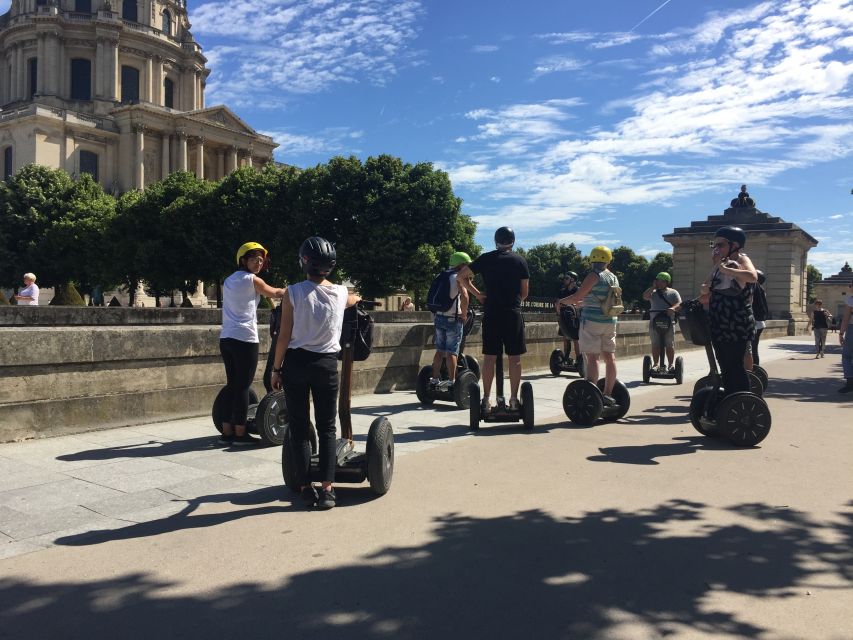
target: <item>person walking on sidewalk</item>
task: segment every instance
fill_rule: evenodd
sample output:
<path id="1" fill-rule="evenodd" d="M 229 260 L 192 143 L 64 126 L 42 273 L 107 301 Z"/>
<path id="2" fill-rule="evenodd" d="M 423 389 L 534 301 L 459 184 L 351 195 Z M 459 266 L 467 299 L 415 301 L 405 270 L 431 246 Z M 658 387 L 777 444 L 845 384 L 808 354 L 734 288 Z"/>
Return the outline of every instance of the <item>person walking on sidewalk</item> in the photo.
<path id="1" fill-rule="evenodd" d="M 824 357 L 827 333 L 832 317 L 829 311 L 823 309 L 823 305 L 822 300 L 818 299 L 814 303 L 814 307 L 812 311 L 812 326 L 814 334 L 815 346 L 815 358 L 820 358 Z"/>
<path id="2" fill-rule="evenodd" d="M 839 389 L 839 393 L 850 393 L 853 389 L 853 322 L 851 322 L 851 315 L 853 315 L 853 292 L 845 298 L 845 306 L 839 328 L 839 341 L 842 346 L 842 360 L 843 372 L 847 383 Z"/>
<path id="3" fill-rule="evenodd" d="M 220 334 L 220 350 L 226 372 L 225 405 L 229 419 L 223 423 L 220 440 L 223 444 L 240 446 L 256 444 L 260 441 L 247 433 L 246 422 L 250 396 L 249 392 L 257 367 L 259 351 L 259 339 L 257 325 L 257 308 L 261 295 L 280 299 L 284 294 L 284 289 L 270 287 L 258 275 L 265 265 L 268 251 L 257 242 L 247 242 L 238 249 L 236 256 L 238 270 L 225 279 L 223 289 L 222 326 Z"/>
<path id="4" fill-rule="evenodd" d="M 39 287 L 35 284 L 36 280 L 36 277 L 34 273 L 28 272 L 23 275 L 23 280 L 26 288 L 21 289 L 14 297 L 18 304 L 20 305 L 39 306 Z"/>
<path id="5" fill-rule="evenodd" d="M 299 262 L 306 277 L 304 281 L 289 286 L 282 302 L 281 326 L 275 347 L 275 356 L 271 382 L 274 389 L 284 389 L 289 417 L 289 429 L 293 447 L 295 472 L 305 506 L 331 510 L 336 504 L 336 494 L 333 487 L 336 462 L 336 418 L 339 383 L 338 358 L 345 309 L 354 306 L 361 298 L 349 293 L 346 286 L 334 284 L 327 279 L 336 265 L 336 248 L 324 238 L 314 236 L 304 240 L 299 251 Z M 314 403 L 314 415 L 318 441 L 321 488 L 319 495 L 310 478 L 311 443 L 310 438 L 309 393 Z"/>
<path id="6" fill-rule="evenodd" d="M 669 373 L 675 373 L 674 360 L 675 362 L 674 335 L 675 315 L 681 305 L 681 298 L 679 292 L 670 286 L 672 279 L 670 274 L 666 272 L 660 272 L 655 277 L 653 284 L 642 294 L 644 299 L 650 301 L 649 335 L 651 339 L 653 370 L 657 370 L 660 362 L 660 373 L 666 373 L 663 363 L 663 353 L 665 350 Z"/>

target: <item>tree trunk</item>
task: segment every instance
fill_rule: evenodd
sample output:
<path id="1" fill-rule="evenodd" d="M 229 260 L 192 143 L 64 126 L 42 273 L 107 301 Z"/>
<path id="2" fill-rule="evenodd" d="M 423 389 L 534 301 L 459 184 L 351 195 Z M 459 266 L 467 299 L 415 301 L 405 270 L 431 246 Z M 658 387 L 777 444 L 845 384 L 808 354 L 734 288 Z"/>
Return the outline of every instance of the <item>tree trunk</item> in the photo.
<path id="1" fill-rule="evenodd" d="M 222 282 L 218 280 L 215 287 L 216 293 L 217 308 L 222 308 L 223 299 L 222 296 Z"/>

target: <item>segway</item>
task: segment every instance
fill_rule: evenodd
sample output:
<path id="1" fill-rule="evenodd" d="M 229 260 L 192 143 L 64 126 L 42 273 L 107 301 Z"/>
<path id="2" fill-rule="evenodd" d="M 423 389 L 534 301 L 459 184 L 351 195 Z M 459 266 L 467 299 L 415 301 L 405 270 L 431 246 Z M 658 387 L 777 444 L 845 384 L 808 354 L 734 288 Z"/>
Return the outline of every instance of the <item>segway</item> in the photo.
<path id="1" fill-rule="evenodd" d="M 480 369 L 479 364 L 473 356 L 464 354 L 465 340 L 474 327 L 476 312 L 469 309 L 467 319 L 463 327 L 463 333 L 457 363 L 457 370 L 454 383 L 451 387 L 443 383 L 448 380 L 446 365 L 442 363 L 440 378 L 441 383 L 437 385 L 430 382 L 432 378 L 432 364 L 422 367 L 418 375 L 416 386 L 416 394 L 422 405 L 432 405 L 434 401 L 446 401 L 455 402 L 460 409 L 469 409 L 469 385 L 478 383 L 480 376 Z"/>
<path id="2" fill-rule="evenodd" d="M 362 330 L 368 326 L 372 327 L 372 320 L 362 309 L 372 309 L 382 303 L 361 300 L 357 305 L 346 310 L 341 340 L 341 354 L 342 364 L 340 378 L 338 415 L 341 427 L 341 436 L 336 443 L 336 463 L 334 483 L 357 483 L 369 481 L 371 490 L 378 495 L 384 495 L 390 488 L 394 467 L 394 441 L 391 423 L 384 417 L 375 418 L 369 428 L 365 452 L 358 452 L 354 450 L 351 407 L 353 362 L 357 359 L 365 359 L 369 353 L 370 345 L 365 343 L 371 332 Z M 300 491 L 296 475 L 294 459 L 295 453 L 289 430 L 285 428 L 284 440 L 282 448 L 282 472 L 284 484 L 296 493 Z M 320 481 L 319 456 L 312 453 L 310 468 L 311 481 Z M 366 354 L 356 358 L 356 351 L 359 344 L 366 350 Z"/>
<path id="3" fill-rule="evenodd" d="M 549 367 L 552 375 L 558 376 L 563 372 L 570 372 L 577 373 L 579 377 L 583 378 L 585 374 L 585 364 L 582 356 L 572 359 L 560 349 L 555 349 L 551 354 L 549 361 Z M 562 336 L 568 341 L 575 341 L 579 339 L 579 311 L 574 305 L 563 305 L 557 315 L 558 324 Z"/>
<path id="4" fill-rule="evenodd" d="M 514 410 L 506 401 L 504 395 L 503 356 L 502 350 L 497 356 L 496 361 L 495 381 L 497 396 L 497 403 L 487 411 L 482 411 L 481 402 L 481 391 L 479 386 L 475 381 L 468 385 L 470 430 L 477 431 L 480 427 L 480 422 L 493 423 L 506 423 L 522 421 L 525 430 L 532 430 L 534 426 L 534 403 L 532 386 L 530 382 L 523 382 L 520 387 L 519 408 Z"/>
<path id="5" fill-rule="evenodd" d="M 288 423 L 288 415 L 283 391 L 274 391 L 267 394 L 259 401 L 256 393 L 250 388 L 250 404 L 248 408 L 246 424 L 247 432 L 258 435 L 264 444 L 270 446 L 279 446 L 283 443 L 285 430 Z M 222 423 L 227 420 L 224 397 L 225 387 L 217 395 L 214 401 L 212 409 L 212 417 L 214 425 L 219 433 L 222 433 Z M 312 450 L 316 450 L 316 434 L 312 427 Z"/>
<path id="6" fill-rule="evenodd" d="M 683 357 L 677 356 L 675 360 L 673 372 L 669 372 L 664 364 L 666 355 L 662 353 L 660 359 L 660 366 L 657 370 L 652 368 L 653 362 L 652 356 L 646 355 L 643 360 L 643 367 L 642 372 L 643 380 L 646 384 L 652 379 L 674 379 L 679 386 L 683 381 Z"/>
<path id="7" fill-rule="evenodd" d="M 617 379 L 613 388 L 612 397 L 615 402 L 611 405 L 606 405 L 604 395 L 605 379 L 601 378 L 596 385 L 585 379 L 574 380 L 568 385 L 563 395 L 563 410 L 572 423 L 584 426 L 590 426 L 599 421 L 617 421 L 626 415 L 630 407 L 630 395 L 626 386 Z"/>
<path id="8" fill-rule="evenodd" d="M 752 369 L 752 373 L 756 375 L 761 382 L 763 391 L 766 391 L 769 383 L 769 377 L 767 371 L 759 365 L 753 365 Z"/>
<path id="9" fill-rule="evenodd" d="M 709 383 L 694 391 L 689 410 L 691 423 L 698 432 L 708 437 L 722 437 L 737 446 L 748 447 L 760 443 L 769 433 L 771 426 L 771 417 L 768 406 L 762 397 L 752 391 L 745 391 L 726 394 L 721 385 L 721 378 L 717 369 L 716 361 L 708 330 L 708 318 L 701 304 L 696 299 L 683 305 L 684 315 L 679 318 L 683 334 L 696 345 L 704 346 L 711 370 L 711 375 L 702 379 Z"/>

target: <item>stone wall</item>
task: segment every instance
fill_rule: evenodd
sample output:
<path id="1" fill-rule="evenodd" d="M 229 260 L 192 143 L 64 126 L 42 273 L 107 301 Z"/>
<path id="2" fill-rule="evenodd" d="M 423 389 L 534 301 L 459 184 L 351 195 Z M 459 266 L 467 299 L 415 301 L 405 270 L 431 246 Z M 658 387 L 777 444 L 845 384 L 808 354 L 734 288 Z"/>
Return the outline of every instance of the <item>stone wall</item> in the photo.
<path id="1" fill-rule="evenodd" d="M 20 440 L 209 414 L 212 401 L 225 379 L 218 348 L 218 310 L 198 309 L 119 309 L 7 307 L 0 316 L 0 441 Z M 378 312 L 374 335 L 374 352 L 368 360 L 356 364 L 353 387 L 356 394 L 412 389 L 419 369 L 432 361 L 432 325 L 427 322 L 403 322 L 408 319 L 428 320 L 430 315 Z M 561 346 L 554 322 L 541 315 L 529 315 L 526 324 L 528 348 L 524 361 L 526 371 L 547 368 L 551 351 Z M 619 324 L 617 352 L 620 356 L 639 355 L 647 351 L 647 321 L 626 321 Z M 263 395 L 262 372 L 269 346 L 268 332 L 261 331 L 261 356 L 255 387 Z M 467 352 L 482 359 L 479 327 L 469 336 Z M 788 321 L 772 321 L 764 336 L 775 337 L 788 334 Z M 98 324 L 94 320 L 112 318 L 109 313 L 126 314 L 120 324 Z M 53 314 L 54 326 L 40 325 L 49 318 L 37 313 Z M 21 326 L 22 311 L 33 324 Z M 678 333 L 678 349 L 693 348 L 683 343 Z M 57 327 L 60 316 L 70 324 Z"/>

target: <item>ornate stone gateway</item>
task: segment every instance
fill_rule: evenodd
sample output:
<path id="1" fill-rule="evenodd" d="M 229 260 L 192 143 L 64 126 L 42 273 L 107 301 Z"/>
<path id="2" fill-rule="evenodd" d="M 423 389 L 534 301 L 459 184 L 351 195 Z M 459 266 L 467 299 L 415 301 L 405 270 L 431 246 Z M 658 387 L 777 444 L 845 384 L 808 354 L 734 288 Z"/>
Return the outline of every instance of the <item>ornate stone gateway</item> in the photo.
<path id="1" fill-rule="evenodd" d="M 699 288 L 711 269 L 710 250 L 709 246 L 717 228 L 728 225 L 739 226 L 747 232 L 747 244 L 745 251 L 757 268 L 767 275 L 766 289 L 771 318 L 794 320 L 795 326 L 807 323 L 806 276 L 807 254 L 819 241 L 796 225 L 759 210 L 754 199 L 750 197 L 746 185 L 742 185 L 739 193 L 722 215 L 713 215 L 702 221 L 694 221 L 687 227 L 678 228 L 662 237 L 673 246 L 673 283 L 685 299 L 698 296 Z"/>

